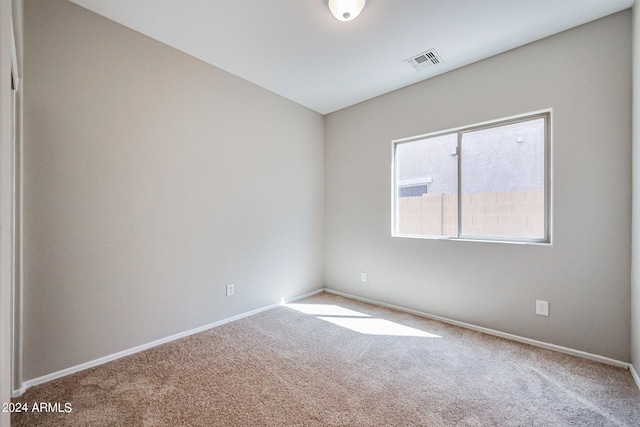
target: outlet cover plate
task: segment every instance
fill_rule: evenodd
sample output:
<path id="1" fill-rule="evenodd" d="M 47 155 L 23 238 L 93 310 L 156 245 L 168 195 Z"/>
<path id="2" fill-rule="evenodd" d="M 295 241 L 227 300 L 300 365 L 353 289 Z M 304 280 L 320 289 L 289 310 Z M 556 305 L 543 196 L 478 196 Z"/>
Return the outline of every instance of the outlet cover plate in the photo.
<path id="1" fill-rule="evenodd" d="M 536 300 L 536 314 L 538 315 L 545 316 L 549 316 L 549 303 L 548 301 Z"/>
<path id="2" fill-rule="evenodd" d="M 235 295 L 234 294 L 234 284 L 229 284 L 227 285 L 226 286 L 226 295 L 227 297 Z"/>

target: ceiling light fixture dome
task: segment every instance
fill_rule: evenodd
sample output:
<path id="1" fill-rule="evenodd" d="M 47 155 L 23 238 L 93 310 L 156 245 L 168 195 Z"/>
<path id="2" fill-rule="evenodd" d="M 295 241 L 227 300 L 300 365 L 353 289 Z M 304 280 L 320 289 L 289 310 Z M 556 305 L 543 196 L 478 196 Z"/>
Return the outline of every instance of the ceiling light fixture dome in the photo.
<path id="1" fill-rule="evenodd" d="M 341 21 L 350 21 L 356 18 L 360 13 L 365 6 L 366 0 L 328 0 L 328 6 L 335 18 Z"/>

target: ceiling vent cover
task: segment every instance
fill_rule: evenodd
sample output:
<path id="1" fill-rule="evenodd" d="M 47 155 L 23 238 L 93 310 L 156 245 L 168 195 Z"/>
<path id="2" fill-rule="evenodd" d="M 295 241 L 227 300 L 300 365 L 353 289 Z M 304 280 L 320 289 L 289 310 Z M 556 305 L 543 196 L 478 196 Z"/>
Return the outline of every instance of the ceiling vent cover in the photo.
<path id="1" fill-rule="evenodd" d="M 440 64 L 443 62 L 442 58 L 438 55 L 435 49 L 432 49 L 412 57 L 404 61 L 410 65 L 415 71 L 420 71 L 432 66 Z"/>

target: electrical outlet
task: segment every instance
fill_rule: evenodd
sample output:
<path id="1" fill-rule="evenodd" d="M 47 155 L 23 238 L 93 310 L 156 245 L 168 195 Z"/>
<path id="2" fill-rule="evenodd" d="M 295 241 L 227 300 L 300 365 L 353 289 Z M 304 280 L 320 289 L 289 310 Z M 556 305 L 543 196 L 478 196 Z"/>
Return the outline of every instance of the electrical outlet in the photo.
<path id="1" fill-rule="evenodd" d="M 227 285 L 226 286 L 226 295 L 227 297 L 235 295 L 234 294 L 234 284 L 229 284 Z"/>
<path id="2" fill-rule="evenodd" d="M 545 316 L 549 316 L 549 302 L 540 300 L 536 300 L 536 314 L 539 315 Z"/>
<path id="3" fill-rule="evenodd" d="M 367 273 L 363 271 L 362 273 L 361 271 L 361 281 L 366 283 L 367 281 Z"/>

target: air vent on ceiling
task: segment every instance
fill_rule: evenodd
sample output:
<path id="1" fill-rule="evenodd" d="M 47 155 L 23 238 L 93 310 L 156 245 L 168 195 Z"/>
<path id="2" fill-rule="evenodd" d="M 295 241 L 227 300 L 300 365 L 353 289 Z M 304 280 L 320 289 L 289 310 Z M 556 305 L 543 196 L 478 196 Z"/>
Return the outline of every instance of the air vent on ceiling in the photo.
<path id="1" fill-rule="evenodd" d="M 443 62 L 442 58 L 438 55 L 435 49 L 432 49 L 412 57 L 404 61 L 410 65 L 415 71 L 420 71 L 434 65 L 437 65 Z"/>

